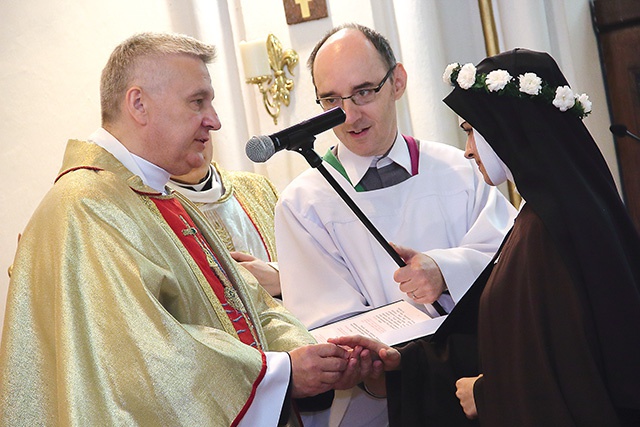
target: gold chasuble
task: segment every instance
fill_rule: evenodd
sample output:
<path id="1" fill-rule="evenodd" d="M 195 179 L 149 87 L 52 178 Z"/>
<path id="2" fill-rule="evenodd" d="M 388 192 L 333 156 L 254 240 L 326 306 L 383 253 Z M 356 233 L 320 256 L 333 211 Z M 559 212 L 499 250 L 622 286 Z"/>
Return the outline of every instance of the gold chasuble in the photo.
<path id="1" fill-rule="evenodd" d="M 224 426 L 237 425 L 253 400 L 256 389 L 266 372 L 264 351 L 286 351 L 315 341 L 304 327 L 262 289 L 247 271 L 232 260 L 206 220 L 193 204 L 175 193 L 164 197 L 145 185 L 110 154 L 95 144 L 71 140 L 67 147 L 60 175 L 30 220 L 19 243 L 9 289 L 0 354 L 0 426 Z"/>
<path id="2" fill-rule="evenodd" d="M 178 237 L 205 276 L 218 300 L 224 308 L 232 323 L 241 341 L 254 347 L 260 347 L 256 341 L 255 332 L 252 322 L 247 319 L 247 313 L 245 307 L 220 265 L 214 253 L 177 199 L 164 199 L 154 198 L 152 200 L 174 232 Z"/>

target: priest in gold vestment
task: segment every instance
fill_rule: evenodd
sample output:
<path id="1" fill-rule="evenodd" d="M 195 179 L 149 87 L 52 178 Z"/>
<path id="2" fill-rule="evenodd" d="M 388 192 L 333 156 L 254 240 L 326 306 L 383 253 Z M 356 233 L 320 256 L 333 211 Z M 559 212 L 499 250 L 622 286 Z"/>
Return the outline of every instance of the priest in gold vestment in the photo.
<path id="1" fill-rule="evenodd" d="M 213 59 L 215 49 L 187 36 L 145 33 L 131 37 L 114 50 L 101 78 L 102 127 L 86 141 L 69 140 L 59 175 L 30 220 L 19 243 L 9 289 L 0 353 L 0 426 L 99 426 L 257 426 L 296 425 L 298 421 L 289 400 L 323 394 L 340 386 L 341 376 L 355 369 L 345 350 L 330 344 L 316 344 L 305 328 L 262 289 L 247 271 L 232 260 L 211 227 L 192 203 L 165 187 L 170 175 L 179 175 L 203 163 L 202 151 L 211 131 L 221 126 L 211 102 L 214 94 L 206 64 Z"/>

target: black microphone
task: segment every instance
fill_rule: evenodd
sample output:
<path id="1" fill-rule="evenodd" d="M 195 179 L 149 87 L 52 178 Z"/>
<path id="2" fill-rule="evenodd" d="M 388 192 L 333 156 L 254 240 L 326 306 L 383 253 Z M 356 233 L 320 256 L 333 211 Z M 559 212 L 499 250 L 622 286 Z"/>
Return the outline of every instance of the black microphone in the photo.
<path id="1" fill-rule="evenodd" d="M 619 137 L 622 137 L 629 136 L 638 141 L 640 141 L 640 137 L 630 132 L 625 125 L 621 124 L 612 124 L 609 129 L 615 135 Z"/>
<path id="2" fill-rule="evenodd" d="M 297 150 L 304 142 L 313 142 L 316 135 L 343 123 L 347 119 L 344 111 L 339 107 L 335 107 L 307 120 L 278 132 L 270 135 L 253 136 L 246 144 L 245 151 L 248 158 L 255 162 L 265 162 L 278 151 L 285 149 L 292 150 Z"/>

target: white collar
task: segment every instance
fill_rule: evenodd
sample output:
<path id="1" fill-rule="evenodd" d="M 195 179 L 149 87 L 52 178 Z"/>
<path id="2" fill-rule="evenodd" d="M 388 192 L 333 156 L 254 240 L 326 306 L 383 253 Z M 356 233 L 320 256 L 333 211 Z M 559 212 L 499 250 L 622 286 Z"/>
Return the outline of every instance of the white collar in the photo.
<path id="1" fill-rule="evenodd" d="M 99 128 L 88 137 L 89 141 L 94 143 L 103 148 L 111 154 L 127 168 L 131 172 L 140 177 L 146 185 L 163 194 L 169 194 L 165 187 L 170 177 L 170 173 L 156 165 L 132 153 L 115 137 L 103 128 Z"/>
<path id="2" fill-rule="evenodd" d="M 367 171 L 369 167 L 375 165 L 380 158 L 384 157 L 378 166 L 383 166 L 392 162 L 396 162 L 411 174 L 411 159 L 408 147 L 400 132 L 398 131 L 394 142 L 389 152 L 386 156 L 359 156 L 348 149 L 344 144 L 340 143 L 336 146 L 335 153 L 345 170 L 351 182 L 355 185 L 359 182 Z"/>
<path id="3" fill-rule="evenodd" d="M 207 181 L 206 179 L 202 183 L 185 187 L 187 184 L 182 184 L 170 179 L 167 185 L 174 190 L 179 192 L 193 202 L 198 203 L 215 203 L 223 196 L 223 188 L 222 181 L 220 176 L 214 167 L 211 164 L 208 171 L 213 175 L 211 188 L 207 190 L 202 190 Z"/>

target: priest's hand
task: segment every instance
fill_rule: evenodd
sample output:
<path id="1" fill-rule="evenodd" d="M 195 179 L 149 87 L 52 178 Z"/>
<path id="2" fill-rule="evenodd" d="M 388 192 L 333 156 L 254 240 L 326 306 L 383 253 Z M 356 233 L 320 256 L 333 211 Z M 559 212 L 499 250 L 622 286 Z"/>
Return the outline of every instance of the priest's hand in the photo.
<path id="1" fill-rule="evenodd" d="M 477 419 L 478 414 L 473 391 L 474 390 L 474 386 L 477 380 L 482 377 L 482 374 L 476 377 L 464 377 L 457 380 L 456 385 L 457 388 L 456 395 L 460 401 L 460 403 L 467 418 L 472 419 Z"/>
<path id="2" fill-rule="evenodd" d="M 335 384 L 342 378 L 342 374 L 349 363 L 349 352 L 346 350 L 334 344 L 318 344 L 300 347 L 290 351 L 292 375 L 292 398 L 303 398 L 317 395 L 333 389 Z"/>
<path id="3" fill-rule="evenodd" d="M 409 248 L 392 244 L 394 248 L 400 256 L 405 261 L 406 266 L 402 267 L 395 271 L 393 279 L 399 284 L 399 289 L 416 302 L 422 304 L 431 304 L 437 300 L 447 288 L 440 268 L 432 258 L 422 253 Z"/>
<path id="4" fill-rule="evenodd" d="M 260 285 L 272 296 L 280 296 L 281 294 L 280 278 L 279 271 L 262 260 L 248 254 L 241 252 L 232 251 L 230 254 L 232 258 L 248 270 L 257 280 Z"/>

